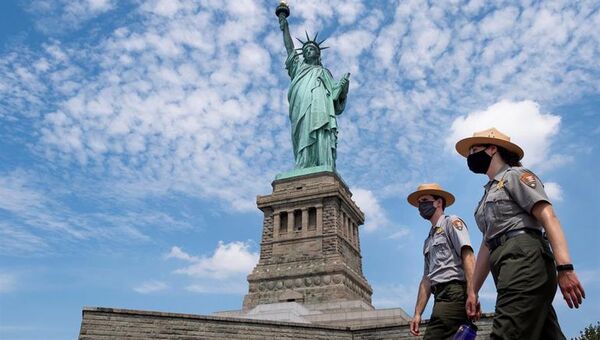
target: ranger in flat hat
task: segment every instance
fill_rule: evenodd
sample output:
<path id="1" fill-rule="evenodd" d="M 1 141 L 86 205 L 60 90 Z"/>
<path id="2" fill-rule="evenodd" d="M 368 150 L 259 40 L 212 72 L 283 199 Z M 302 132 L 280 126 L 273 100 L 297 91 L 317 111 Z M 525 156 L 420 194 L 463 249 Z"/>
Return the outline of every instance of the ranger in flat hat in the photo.
<path id="1" fill-rule="evenodd" d="M 458 216 L 449 216 L 444 214 L 445 207 L 453 204 L 455 199 L 452 194 L 444 190 L 436 183 L 419 185 L 418 190 L 409 195 L 407 199 L 410 204 L 418 208 L 421 216 L 431 222 L 431 228 L 423 246 L 424 264 L 424 273 L 419 288 L 414 316 L 410 326 L 410 332 L 416 336 L 421 335 L 419 328 L 422 313 L 432 292 L 435 296 L 432 314 L 423 339 L 452 339 L 461 324 L 468 323 L 465 307 L 467 287 L 471 286 L 475 260 L 466 224 Z"/>
<path id="2" fill-rule="evenodd" d="M 523 150 L 497 129 L 491 128 L 459 141 L 456 145 L 457 152 L 467 158 L 468 168 L 475 173 L 486 174 L 490 180 L 485 186 L 484 194 L 476 209 L 475 218 L 484 239 L 478 254 L 473 280 L 473 285 L 469 287 L 466 308 L 469 317 L 475 318 L 480 314 L 477 294 L 491 269 L 497 292 L 497 297 L 491 339 L 565 339 L 558 322 L 552 303 L 558 284 L 569 307 L 578 307 L 586 295 L 573 268 L 563 231 L 541 182 L 534 173 L 522 167 L 520 161 L 524 155 Z"/>

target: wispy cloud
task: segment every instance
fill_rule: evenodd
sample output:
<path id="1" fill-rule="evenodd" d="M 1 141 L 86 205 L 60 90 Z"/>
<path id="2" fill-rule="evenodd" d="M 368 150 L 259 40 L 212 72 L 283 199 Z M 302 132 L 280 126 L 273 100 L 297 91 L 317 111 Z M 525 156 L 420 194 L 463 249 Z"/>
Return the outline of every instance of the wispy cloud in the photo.
<path id="1" fill-rule="evenodd" d="M 21 171 L 16 171 L 0 176 L 0 208 L 14 213 L 21 213 L 31 209 L 37 209 L 41 207 L 45 204 L 45 197 L 37 191 L 29 187 L 27 182 L 26 173 Z"/>
<path id="2" fill-rule="evenodd" d="M 96 207 L 93 211 L 81 212 L 72 207 L 72 201 L 64 196 L 71 198 L 75 195 L 86 195 L 86 193 L 62 192 L 58 186 L 51 182 L 45 182 L 46 178 L 41 178 L 28 171 L 17 170 L 9 173 L 0 173 L 0 216 L 4 217 L 0 225 L 0 254 L 19 256 L 39 255 L 56 251 L 58 245 L 64 251 L 69 248 L 68 244 L 81 246 L 83 241 L 92 239 L 107 242 L 150 242 L 147 231 L 185 230 L 191 228 L 190 224 L 162 211 L 125 211 Z"/>
<path id="3" fill-rule="evenodd" d="M 209 294 L 229 294 L 240 295 L 246 293 L 248 289 L 248 284 L 240 280 L 235 282 L 231 282 L 224 284 L 214 285 L 216 284 L 193 284 L 185 287 L 186 290 L 194 293 Z"/>
<path id="4" fill-rule="evenodd" d="M 166 283 L 159 281 L 147 281 L 133 288 L 134 291 L 141 294 L 149 294 L 159 292 L 168 289 L 168 285 Z"/>
<path id="5" fill-rule="evenodd" d="M 16 278 L 14 275 L 4 272 L 0 272 L 0 294 L 2 293 L 6 293 L 11 292 L 15 288 L 17 283 Z"/>
<path id="6" fill-rule="evenodd" d="M 115 0 L 81 0 L 77 1 L 61 0 L 57 1 L 41 0 L 35 0 L 27 5 L 28 11 L 38 17 L 36 24 L 37 29 L 47 34 L 57 34 L 76 29 L 85 22 L 115 8 Z"/>
<path id="7" fill-rule="evenodd" d="M 559 201 L 557 202 L 563 201 L 563 192 L 562 188 L 558 183 L 554 182 L 548 182 L 544 183 L 544 188 L 549 198 L 554 201 Z"/>
<path id="8" fill-rule="evenodd" d="M 405 228 L 401 228 L 401 229 L 393 233 L 386 238 L 388 239 L 397 240 L 406 238 L 409 234 L 410 236 L 410 230 Z"/>
<path id="9" fill-rule="evenodd" d="M 378 308 L 386 308 L 401 307 L 408 311 L 409 311 L 417 297 L 417 287 L 394 283 L 389 283 L 387 284 L 378 284 L 373 286 L 374 290 L 373 300 L 372 301 L 374 306 Z"/>

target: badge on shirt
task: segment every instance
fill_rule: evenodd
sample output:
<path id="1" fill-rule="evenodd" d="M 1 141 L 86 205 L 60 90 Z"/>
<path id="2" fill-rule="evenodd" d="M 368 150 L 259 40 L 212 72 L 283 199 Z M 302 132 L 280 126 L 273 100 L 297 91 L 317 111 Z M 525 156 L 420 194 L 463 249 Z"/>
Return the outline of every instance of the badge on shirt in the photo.
<path id="1" fill-rule="evenodd" d="M 443 228 L 441 227 L 436 227 L 435 232 L 435 234 L 438 234 L 443 233 Z"/>
<path id="2" fill-rule="evenodd" d="M 524 184 L 528 186 L 528 187 L 535 188 L 537 184 L 537 180 L 535 175 L 532 173 L 523 173 L 520 178 L 520 181 Z"/>
<path id="3" fill-rule="evenodd" d="M 464 224 L 461 219 L 456 219 L 452 221 L 452 224 L 454 228 L 460 231 L 463 229 L 464 225 Z"/>
<path id="4" fill-rule="evenodd" d="M 505 185 L 505 181 L 506 180 L 502 179 L 497 183 L 497 189 L 500 189 L 504 187 Z"/>

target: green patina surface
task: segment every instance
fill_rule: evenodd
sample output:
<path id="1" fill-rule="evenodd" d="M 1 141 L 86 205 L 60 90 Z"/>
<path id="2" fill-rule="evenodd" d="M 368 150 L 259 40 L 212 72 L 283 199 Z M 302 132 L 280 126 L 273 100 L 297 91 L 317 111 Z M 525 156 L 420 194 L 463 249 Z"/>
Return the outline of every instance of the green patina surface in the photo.
<path id="1" fill-rule="evenodd" d="M 332 166 L 326 165 L 318 166 L 296 169 L 278 174 L 276 175 L 275 179 L 277 180 L 289 178 L 323 172 L 328 172 L 337 173 Z"/>
<path id="2" fill-rule="evenodd" d="M 343 181 L 341 174 L 330 166 L 324 165 L 326 166 L 318 166 L 293 170 L 281 173 L 276 175 L 275 180 L 281 180 L 296 177 L 326 172 L 335 174 L 345 187 L 348 188 L 347 184 Z"/>

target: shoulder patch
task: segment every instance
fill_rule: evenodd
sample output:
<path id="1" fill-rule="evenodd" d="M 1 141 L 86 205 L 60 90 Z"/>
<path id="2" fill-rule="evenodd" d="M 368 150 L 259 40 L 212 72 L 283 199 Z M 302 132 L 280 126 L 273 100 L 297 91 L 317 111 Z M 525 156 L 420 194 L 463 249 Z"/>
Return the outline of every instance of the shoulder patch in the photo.
<path id="1" fill-rule="evenodd" d="M 464 228 L 464 224 L 462 220 L 459 218 L 452 220 L 452 226 L 456 229 L 460 231 Z"/>
<path id="2" fill-rule="evenodd" d="M 436 227 L 435 232 L 435 234 L 439 234 L 444 232 L 444 229 L 441 227 Z"/>
<path id="3" fill-rule="evenodd" d="M 531 188 L 536 188 L 537 184 L 537 180 L 535 175 L 533 173 L 529 172 L 524 172 L 520 177 L 520 181 L 525 185 Z"/>

